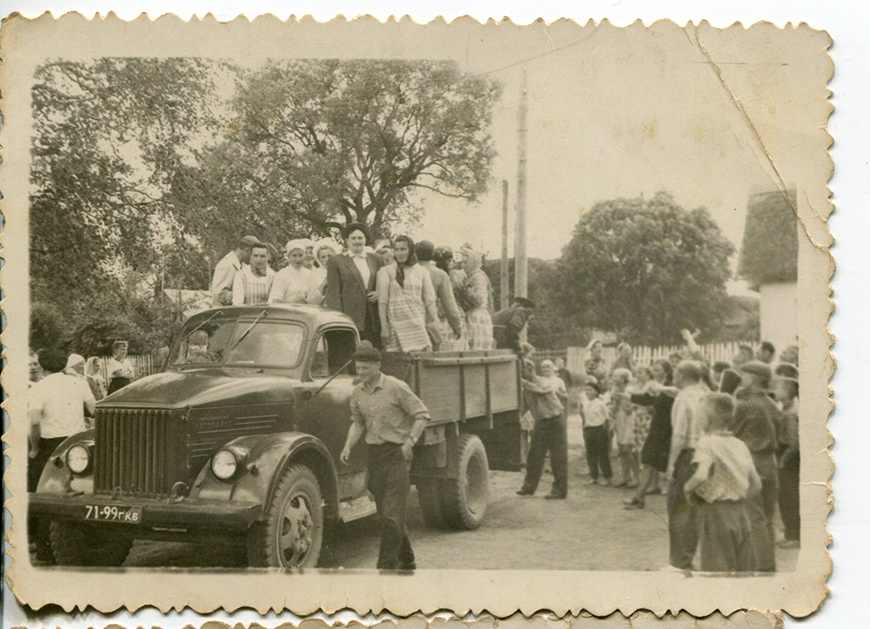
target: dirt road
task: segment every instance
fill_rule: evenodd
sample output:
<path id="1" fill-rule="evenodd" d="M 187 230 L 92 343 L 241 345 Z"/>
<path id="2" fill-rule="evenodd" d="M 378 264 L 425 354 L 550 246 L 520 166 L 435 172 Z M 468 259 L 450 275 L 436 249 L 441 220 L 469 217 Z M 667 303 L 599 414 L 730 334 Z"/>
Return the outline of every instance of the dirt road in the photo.
<path id="1" fill-rule="evenodd" d="M 521 497 L 514 494 L 523 481 L 520 473 L 492 472 L 490 479 L 490 500 L 484 523 L 478 530 L 458 532 L 428 529 L 423 523 L 416 497 L 416 491 L 412 490 L 409 529 L 419 568 L 617 570 L 658 570 L 668 563 L 667 511 L 664 496 L 649 496 L 645 510 L 625 511 L 621 501 L 631 496 L 631 491 L 585 485 L 588 479 L 578 415 L 569 420 L 569 497 L 562 501 L 543 500 L 552 478 L 546 473 L 536 496 Z M 136 542 L 124 566 L 242 567 L 246 564 L 243 550 L 221 545 L 210 546 L 159 542 Z M 320 565 L 331 568 L 373 568 L 376 563 L 379 540 L 379 526 L 376 518 L 366 518 L 341 527 L 323 554 Z M 778 550 L 779 570 L 793 570 L 797 560 L 797 550 Z"/>

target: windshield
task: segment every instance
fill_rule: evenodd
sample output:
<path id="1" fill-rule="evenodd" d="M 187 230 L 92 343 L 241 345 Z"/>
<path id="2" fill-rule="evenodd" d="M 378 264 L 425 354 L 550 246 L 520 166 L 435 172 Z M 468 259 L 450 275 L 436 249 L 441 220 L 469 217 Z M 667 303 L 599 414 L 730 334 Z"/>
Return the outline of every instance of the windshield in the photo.
<path id="1" fill-rule="evenodd" d="M 170 364 L 174 366 L 220 364 L 291 367 L 298 364 L 304 338 L 304 329 L 294 323 L 259 320 L 254 326 L 255 320 L 215 319 L 204 324 L 200 321 L 188 322 L 180 335 L 181 341 L 175 349 Z"/>

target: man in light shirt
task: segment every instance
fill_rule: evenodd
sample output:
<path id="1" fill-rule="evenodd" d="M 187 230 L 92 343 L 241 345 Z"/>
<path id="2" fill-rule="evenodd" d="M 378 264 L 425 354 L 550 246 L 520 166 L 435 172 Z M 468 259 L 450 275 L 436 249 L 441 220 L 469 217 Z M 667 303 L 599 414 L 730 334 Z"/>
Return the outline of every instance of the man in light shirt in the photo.
<path id="1" fill-rule="evenodd" d="M 703 383 L 700 364 L 695 361 L 685 360 L 679 363 L 674 373 L 674 382 L 679 391 L 672 409 L 672 437 L 668 468 L 669 487 L 668 492 L 668 501 L 670 556 L 670 569 L 692 570 L 692 562 L 698 542 L 699 529 L 697 509 L 687 501 L 684 488 L 686 482 L 692 474 L 692 461 L 695 448 L 703 430 L 703 424 L 699 400 L 710 391 Z"/>
<path id="2" fill-rule="evenodd" d="M 85 378 L 63 372 L 67 364 L 67 354 L 58 350 L 44 350 L 40 355 L 40 365 L 47 374 L 43 379 L 31 386 L 28 392 L 30 429 L 29 444 L 28 492 L 35 491 L 43 469 L 55 449 L 68 437 L 86 429 L 85 411 L 93 415 L 96 401 Z"/>
<path id="3" fill-rule="evenodd" d="M 231 251 L 219 261 L 215 268 L 211 285 L 211 289 L 213 300 L 213 306 L 231 305 L 233 297 L 233 283 L 236 273 L 249 264 L 252 246 L 259 243 L 258 238 L 248 235 L 239 240 L 235 250 Z"/>

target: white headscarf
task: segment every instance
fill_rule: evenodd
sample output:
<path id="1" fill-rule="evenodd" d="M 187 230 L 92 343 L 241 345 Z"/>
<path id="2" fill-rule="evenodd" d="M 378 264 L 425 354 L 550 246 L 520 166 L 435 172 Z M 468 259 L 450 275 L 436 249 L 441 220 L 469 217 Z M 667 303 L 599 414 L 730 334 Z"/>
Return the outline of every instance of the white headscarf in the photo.
<path id="1" fill-rule="evenodd" d="M 311 243 L 310 239 L 292 239 L 286 244 L 285 251 L 288 255 L 295 249 L 300 249 L 304 252 L 309 244 L 307 243 Z"/>
<path id="2" fill-rule="evenodd" d="M 329 238 L 324 238 L 319 240 L 315 243 L 314 250 L 315 259 L 317 258 L 321 249 L 328 248 L 332 250 L 333 254 L 337 254 L 341 252 L 341 247 L 333 239 Z"/>
<path id="3" fill-rule="evenodd" d="M 82 375 L 76 371 L 72 368 L 85 363 L 84 357 L 78 354 L 71 354 L 68 358 L 66 366 L 63 372 L 73 375 Z"/>

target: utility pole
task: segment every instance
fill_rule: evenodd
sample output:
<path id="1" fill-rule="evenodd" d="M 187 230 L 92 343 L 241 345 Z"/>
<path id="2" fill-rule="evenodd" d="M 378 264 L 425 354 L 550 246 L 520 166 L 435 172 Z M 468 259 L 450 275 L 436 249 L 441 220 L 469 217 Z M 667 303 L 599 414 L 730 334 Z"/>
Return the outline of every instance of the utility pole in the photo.
<path id="1" fill-rule="evenodd" d="M 500 277 L 500 309 L 504 309 L 510 306 L 510 294 L 508 247 L 509 221 L 508 196 L 508 181 L 503 179 L 502 184 L 503 201 L 502 242 L 501 260 Z"/>
<path id="2" fill-rule="evenodd" d="M 527 212 L 526 203 L 526 149 L 527 127 L 527 76 L 524 70 L 522 80 L 520 101 L 518 117 L 518 160 L 516 204 L 517 209 L 516 220 L 515 275 L 515 296 L 522 297 L 528 297 L 527 256 L 526 247 Z"/>

